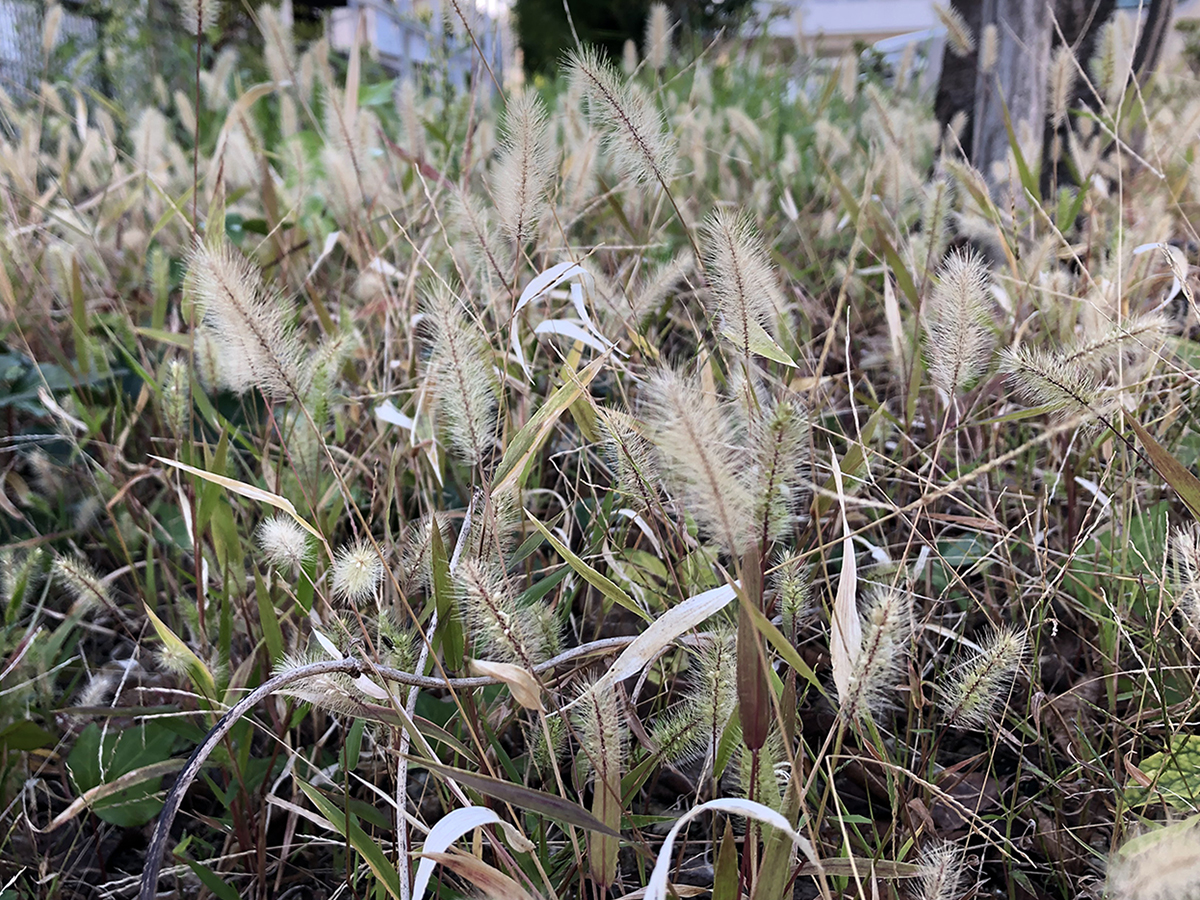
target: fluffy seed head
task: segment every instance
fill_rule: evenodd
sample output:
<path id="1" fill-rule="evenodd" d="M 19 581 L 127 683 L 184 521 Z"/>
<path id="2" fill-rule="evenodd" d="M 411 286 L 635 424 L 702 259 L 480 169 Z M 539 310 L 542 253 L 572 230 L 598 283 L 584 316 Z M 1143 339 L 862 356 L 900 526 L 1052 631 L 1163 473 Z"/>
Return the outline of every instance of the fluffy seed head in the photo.
<path id="1" fill-rule="evenodd" d="M 290 517 L 285 515 L 277 515 L 262 522 L 258 529 L 257 538 L 260 549 L 267 561 L 278 569 L 291 572 L 298 570 L 311 556 L 311 546 L 306 532 Z"/>
<path id="2" fill-rule="evenodd" d="M 640 508 L 647 506 L 656 494 L 657 468 L 652 446 L 640 429 L 635 419 L 623 410 L 602 408 L 599 412 L 598 419 L 605 433 L 607 456 L 614 475 L 615 488 L 623 495 L 625 502 Z"/>
<path id="3" fill-rule="evenodd" d="M 937 4 L 933 7 L 935 13 L 947 31 L 947 43 L 952 53 L 960 57 L 965 57 L 975 50 L 975 38 L 963 17 L 955 8 Z"/>
<path id="4" fill-rule="evenodd" d="M 961 849 L 951 841 L 943 841 L 923 849 L 919 861 L 920 868 L 917 895 L 920 900 L 958 900 L 962 895 L 961 885 L 964 866 Z"/>
<path id="5" fill-rule="evenodd" d="M 1015 348 L 1006 348 L 1001 354 L 1001 369 L 1009 375 L 1009 382 L 1019 395 L 1035 405 L 1045 406 L 1063 418 L 1073 415 L 1084 415 L 1093 411 L 1101 396 L 1098 382 L 1085 365 L 1067 360 L 1063 354 L 1025 345 Z"/>
<path id="6" fill-rule="evenodd" d="M 439 417 L 453 448 L 470 464 L 479 464 L 493 444 L 496 424 L 496 381 L 485 352 L 488 347 L 485 338 L 475 323 L 464 316 L 461 304 L 446 288 L 439 286 L 426 296 L 425 307 L 428 322 L 434 333 L 428 371 Z"/>
<path id="7" fill-rule="evenodd" d="M 859 652 L 853 663 L 849 687 L 841 711 L 849 719 L 866 717 L 871 710 L 886 704 L 896 667 L 903 655 L 911 629 L 911 596 L 908 592 L 890 588 L 884 588 L 876 591 L 869 601 L 863 616 L 863 637 Z"/>
<path id="8" fill-rule="evenodd" d="M 813 590 L 811 569 L 799 554 L 787 553 L 780 559 L 774 575 L 774 582 L 778 605 L 782 618 L 782 630 L 784 635 L 794 642 L 797 640 L 800 626 L 804 620 L 812 611 Z"/>
<path id="9" fill-rule="evenodd" d="M 999 33 L 996 24 L 988 23 L 983 30 L 979 58 L 980 71 L 989 75 L 995 68 L 999 55 Z"/>
<path id="10" fill-rule="evenodd" d="M 989 273 L 983 260 L 974 253 L 954 252 L 939 271 L 939 280 L 923 310 L 923 314 L 932 382 L 948 396 L 952 396 L 975 381 L 985 371 L 992 349 L 992 337 L 987 325 L 989 315 L 988 300 Z"/>
<path id="11" fill-rule="evenodd" d="M 696 382 L 665 367 L 650 378 L 643 393 L 644 416 L 648 427 L 647 433 L 659 451 L 669 488 L 703 528 L 738 556 L 757 536 L 754 532 L 754 496 L 743 477 L 748 464 L 736 441 L 734 423 L 719 399 Z"/>
<path id="12" fill-rule="evenodd" d="M 848 103 L 852 103 L 857 95 L 858 79 L 858 57 L 851 53 L 845 53 L 839 62 L 838 75 L 839 73 L 838 88 L 844 100 Z"/>
<path id="13" fill-rule="evenodd" d="M 1097 372 L 1112 366 L 1120 359 L 1128 367 L 1156 352 L 1168 330 L 1168 324 L 1161 312 L 1151 312 L 1110 327 L 1070 349 L 1063 356 L 1064 363 L 1085 365 Z"/>
<path id="14" fill-rule="evenodd" d="M 981 651 L 958 666 L 950 675 L 944 698 L 949 723 L 967 729 L 980 728 L 987 724 L 998 704 L 1004 702 L 1025 654 L 1027 643 L 1027 633 L 1008 627 L 997 630 L 984 642 Z"/>
<path id="15" fill-rule="evenodd" d="M 1071 48 L 1063 44 L 1055 51 L 1050 69 L 1049 90 L 1052 127 L 1058 128 L 1065 123 L 1077 75 L 1076 65 Z"/>
<path id="16" fill-rule="evenodd" d="M 527 91 L 510 96 L 505 112 L 501 155 L 492 178 L 492 191 L 502 229 L 514 243 L 518 254 L 536 230 L 546 210 L 545 193 L 553 176 L 551 134 L 545 107 L 535 92 Z"/>
<path id="17" fill-rule="evenodd" d="M 219 21 L 220 7 L 218 0 L 180 0 L 179 6 L 180 26 L 188 33 L 194 36 L 204 33 L 216 27 Z"/>
<path id="18" fill-rule="evenodd" d="M 753 520 L 764 542 L 778 539 L 788 528 L 795 503 L 793 489 L 806 455 L 808 440 L 808 418 L 797 402 L 786 399 L 774 403 L 756 404 L 758 409 L 752 410 L 748 437 L 753 459 L 749 473 L 755 500 Z"/>
<path id="19" fill-rule="evenodd" d="M 1127 842 L 1110 862 L 1107 880 L 1107 895 L 1115 900 L 1186 900 L 1196 896 L 1196 887 L 1200 882 L 1200 828 L 1191 819 L 1141 835 Z"/>
<path id="20" fill-rule="evenodd" d="M 455 573 L 456 586 L 461 590 L 460 604 L 464 612 L 464 619 L 472 636 L 476 655 L 498 658 L 502 661 L 520 664 L 528 668 L 549 657 L 557 650 L 559 637 L 556 627 L 547 609 L 539 603 L 519 606 L 499 571 L 495 567 L 474 559 L 463 559 Z"/>
<path id="21" fill-rule="evenodd" d="M 682 280 L 694 271 L 694 258 L 688 253 L 681 252 L 669 261 L 658 266 L 642 283 L 632 299 L 633 313 L 636 322 L 641 323 L 658 311 L 664 302 L 671 296 Z"/>
<path id="22" fill-rule="evenodd" d="M 635 72 L 639 63 L 638 52 L 635 42 L 631 39 L 627 39 L 623 45 L 622 62 L 622 71 L 627 76 L 632 76 Z"/>
<path id="23" fill-rule="evenodd" d="M 658 718 L 654 725 L 652 736 L 664 760 L 673 763 L 685 762 L 703 758 L 706 767 L 712 763 L 713 755 L 732 716 L 736 702 L 736 657 L 734 637 L 730 631 L 718 631 L 702 644 L 693 656 L 692 675 L 680 703 L 671 711 Z"/>
<path id="24" fill-rule="evenodd" d="M 627 730 L 624 725 L 614 687 L 608 680 L 597 680 L 583 685 L 579 692 L 579 701 L 576 706 L 575 722 L 590 770 L 597 775 L 619 771 L 624 757 Z"/>
<path id="25" fill-rule="evenodd" d="M 586 98 L 590 119 L 606 133 L 606 145 L 620 173 L 640 184 L 655 182 L 667 186 L 674 175 L 676 150 L 674 142 L 667 131 L 662 114 L 647 94 L 638 87 L 622 80 L 611 64 L 594 49 L 586 47 L 570 54 L 568 64 L 571 80 Z"/>
<path id="26" fill-rule="evenodd" d="M 383 575 L 383 565 L 377 553 L 369 543 L 360 540 L 339 550 L 333 563 L 332 584 L 333 593 L 338 598 L 352 603 L 356 603 L 373 597 Z"/>
<path id="27" fill-rule="evenodd" d="M 190 382 L 188 366 L 180 360 L 172 359 L 165 365 L 161 385 L 160 409 L 163 420 L 174 436 L 179 437 L 187 428 L 190 408 Z"/>
<path id="28" fill-rule="evenodd" d="M 81 611 L 103 607 L 112 608 L 113 604 L 110 590 L 91 566 L 82 558 L 74 556 L 56 556 L 51 569 L 52 576 L 60 582 L 74 598 L 75 603 L 73 609 Z"/>
<path id="29" fill-rule="evenodd" d="M 260 274 L 251 263 L 224 244 L 214 250 L 200 243 L 191 254 L 189 276 L 205 334 L 211 343 L 222 385 L 238 394 L 255 387 L 273 399 L 301 399 L 307 387 L 301 364 L 302 354 L 300 345 L 287 321 L 287 312 L 283 298 L 265 287 Z"/>
<path id="30" fill-rule="evenodd" d="M 1170 543 L 1175 565 L 1175 595 L 1177 604 L 1183 617 L 1192 628 L 1200 630 L 1200 528 L 1181 528 L 1173 532 Z"/>
<path id="31" fill-rule="evenodd" d="M 783 308 L 783 299 L 763 243 L 747 218 L 729 210 L 719 209 L 706 220 L 702 230 L 703 250 L 708 271 L 708 278 L 717 309 L 724 321 L 722 332 L 745 355 L 750 355 L 766 335 L 774 337 L 777 319 Z"/>
<path id="32" fill-rule="evenodd" d="M 671 32 L 672 25 L 669 10 L 664 4 L 656 2 L 651 6 L 646 26 L 644 56 L 648 66 L 655 70 L 661 70 L 667 65 L 670 48 Z"/>

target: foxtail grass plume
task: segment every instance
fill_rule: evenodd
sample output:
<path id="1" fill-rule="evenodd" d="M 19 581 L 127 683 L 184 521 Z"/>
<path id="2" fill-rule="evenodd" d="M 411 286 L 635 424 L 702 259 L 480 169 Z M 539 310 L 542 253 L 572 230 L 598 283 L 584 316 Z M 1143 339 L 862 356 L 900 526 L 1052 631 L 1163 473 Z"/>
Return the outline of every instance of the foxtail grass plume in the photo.
<path id="1" fill-rule="evenodd" d="M 1052 127 L 1057 128 L 1065 123 L 1077 76 L 1076 62 L 1071 47 L 1063 44 L 1055 52 L 1051 63 L 1049 83 L 1049 103 Z"/>
<path id="2" fill-rule="evenodd" d="M 264 520 L 257 529 L 257 540 L 260 549 L 268 563 L 284 572 L 295 572 L 312 557 L 312 548 L 307 534 L 291 517 L 280 514 Z"/>
<path id="3" fill-rule="evenodd" d="M 434 332 L 428 372 L 441 426 L 445 429 L 452 447 L 468 464 L 477 465 L 483 462 L 494 443 L 498 386 L 486 353 L 487 341 L 476 325 L 464 316 L 462 305 L 444 286 L 439 285 L 426 295 L 424 306 L 427 320 Z"/>
<path id="4" fill-rule="evenodd" d="M 963 876 L 965 867 L 962 852 L 958 846 L 949 841 L 941 841 L 923 849 L 918 860 L 919 870 L 916 896 L 917 900 L 959 900 L 963 896 L 962 887 Z"/>
<path id="5" fill-rule="evenodd" d="M 459 191 L 454 194 L 450 208 L 450 221 L 452 228 L 464 239 L 455 247 L 462 255 L 467 265 L 482 283 L 493 289 L 507 284 L 508 270 L 505 261 L 506 255 L 495 231 L 495 227 L 488 210 L 475 195 L 465 191 Z"/>
<path id="6" fill-rule="evenodd" d="M 877 589 L 870 598 L 863 616 L 863 635 L 858 655 L 853 661 L 848 690 L 841 707 L 843 715 L 848 719 L 861 719 L 887 703 L 889 692 L 911 632 L 911 595 L 906 591 L 888 587 Z"/>
<path id="7" fill-rule="evenodd" d="M 758 529 L 763 546 L 781 536 L 790 524 L 794 500 L 791 489 L 797 480 L 801 463 L 805 460 L 809 434 L 807 417 L 797 402 L 787 399 L 772 403 L 760 404 L 752 413 L 749 434 L 749 448 L 752 454 L 753 492 L 756 504 L 753 514 L 754 525 Z"/>
<path id="8" fill-rule="evenodd" d="M 331 414 L 331 406 L 340 372 L 360 342 L 353 332 L 342 331 L 326 336 L 318 346 L 308 365 L 308 389 L 303 403 L 313 422 L 320 428 L 327 423 Z"/>
<path id="9" fill-rule="evenodd" d="M 181 123 L 188 134 L 195 141 L 197 122 L 195 112 L 191 99 L 181 90 L 176 90 L 173 95 L 173 100 L 177 115 Z"/>
<path id="10" fill-rule="evenodd" d="M 159 407 L 162 418 L 173 436 L 178 438 L 187 430 L 190 407 L 190 369 L 182 360 L 171 359 L 165 365 L 160 385 Z"/>
<path id="11" fill-rule="evenodd" d="M 214 250 L 200 243 L 191 254 L 189 275 L 201 321 L 201 336 L 209 341 L 222 386 L 239 394 L 256 387 L 272 399 L 302 399 L 308 384 L 301 364 L 302 350 L 289 324 L 285 301 L 278 293 L 265 287 L 259 274 L 251 263 L 224 244 Z"/>
<path id="12" fill-rule="evenodd" d="M 702 240 L 709 281 L 717 309 L 723 320 L 722 333 L 729 338 L 743 355 L 749 356 L 762 342 L 762 336 L 774 336 L 777 318 L 783 307 L 782 296 L 763 243 L 747 219 L 738 213 L 719 208 L 705 222 L 702 231 Z"/>
<path id="13" fill-rule="evenodd" d="M 999 32 L 995 23 L 987 23 L 983 29 L 979 55 L 979 68 L 982 73 L 990 75 L 995 68 L 999 57 Z"/>
<path id="14" fill-rule="evenodd" d="M 739 451 L 733 423 L 718 397 L 702 388 L 696 380 L 682 375 L 669 368 L 662 368 L 651 377 L 643 392 L 644 415 L 652 441 L 659 450 L 668 484 L 686 510 L 694 516 L 702 528 L 739 556 L 756 537 L 754 520 L 755 500 L 743 476 L 746 466 L 745 455 Z"/>
<path id="15" fill-rule="evenodd" d="M 921 232 L 911 238 L 912 258 L 917 271 L 929 271 L 935 263 L 943 258 L 949 241 L 949 221 L 953 211 L 954 193 L 950 182 L 945 176 L 940 175 L 924 186 L 921 210 Z"/>
<path id="16" fill-rule="evenodd" d="M 848 103 L 853 103 L 857 95 L 858 79 L 859 72 L 857 55 L 852 53 L 844 53 L 840 60 L 838 67 L 838 89 L 844 100 Z"/>
<path id="17" fill-rule="evenodd" d="M 378 713 L 370 708 L 379 701 L 366 697 L 355 685 L 353 679 L 341 673 L 326 673 L 302 678 L 286 686 L 279 693 L 334 713 L 370 720 L 378 719 Z M 328 661 L 329 656 L 323 652 L 292 654 L 283 657 L 275 667 L 274 674 L 278 675 L 294 671 L 314 663 Z"/>
<path id="18" fill-rule="evenodd" d="M 376 550 L 367 541 L 359 540 L 351 544 L 340 548 L 335 557 L 332 569 L 332 589 L 335 597 L 346 602 L 357 603 L 373 598 L 383 576 L 383 565 Z"/>
<path id="19" fill-rule="evenodd" d="M 449 556 L 453 540 L 453 535 L 442 515 L 435 513 L 424 516 L 415 527 L 410 530 L 405 541 L 402 555 L 405 578 L 408 585 L 417 590 L 426 590 L 431 583 L 432 571 L 433 530 L 436 526 L 445 553 Z"/>
<path id="20" fill-rule="evenodd" d="M 1181 614 L 1188 625 L 1193 629 L 1200 631 L 1200 526 L 1176 529 L 1172 534 L 1170 542 L 1175 571 L 1175 599 Z"/>
<path id="21" fill-rule="evenodd" d="M 644 58 L 649 67 L 657 71 L 666 67 L 669 58 L 672 24 L 669 10 L 663 3 L 655 2 L 651 6 L 647 19 L 644 48 Z"/>
<path id="22" fill-rule="evenodd" d="M 1090 62 L 1092 81 L 1109 106 L 1115 106 L 1125 89 L 1132 71 L 1133 48 L 1136 44 L 1130 18 L 1119 11 L 1109 19 L 1100 30 L 1097 49 Z"/>
<path id="23" fill-rule="evenodd" d="M 7 606 L 25 596 L 32 586 L 41 579 L 44 571 L 45 551 L 40 546 L 21 555 L 9 548 L 0 548 L 0 602 Z"/>
<path id="24" fill-rule="evenodd" d="M 44 16 L 42 34 L 42 52 L 44 56 L 48 56 L 57 44 L 63 19 L 63 8 L 60 2 L 52 2 L 47 8 Z"/>
<path id="25" fill-rule="evenodd" d="M 180 26 L 188 33 L 194 36 L 204 33 L 216 27 L 219 21 L 220 9 L 220 0 L 179 0 L 179 18 Z"/>
<path id="26" fill-rule="evenodd" d="M 621 784 L 625 761 L 627 731 L 620 709 L 615 688 L 609 679 L 598 679 L 581 690 L 575 709 L 575 722 L 582 747 L 582 759 L 593 781 L 592 814 L 613 830 L 619 829 L 623 806 Z M 589 837 L 589 862 L 591 878 L 599 887 L 605 888 L 614 882 L 617 872 L 619 842 L 614 838 L 593 832 Z"/>
<path id="27" fill-rule="evenodd" d="M 516 544 L 524 518 L 519 490 L 513 487 L 488 493 L 481 491 L 477 493 L 469 532 L 466 537 L 464 555 L 502 571 L 506 569 L 509 556 Z"/>
<path id="28" fill-rule="evenodd" d="M 633 294 L 632 299 L 633 314 L 636 322 L 641 323 L 659 311 L 665 301 L 670 298 L 679 284 L 693 272 L 695 267 L 694 258 L 689 252 L 681 252 L 670 260 L 660 265 L 649 274 Z"/>
<path id="29" fill-rule="evenodd" d="M 953 54 L 960 57 L 966 57 L 975 50 L 975 37 L 959 11 L 951 6 L 934 4 L 934 11 L 946 30 L 947 45 Z"/>
<path id="30" fill-rule="evenodd" d="M 520 252 L 535 232 L 546 210 L 545 194 L 554 174 L 552 138 L 544 105 L 534 90 L 511 95 L 506 105 L 500 158 L 491 178 L 492 191 L 501 227 Z"/>
<path id="31" fill-rule="evenodd" d="M 1038 406 L 1042 406 L 1064 418 L 1092 413 L 1100 399 L 1100 386 L 1094 375 L 1081 363 L 1068 361 L 1063 354 L 1024 345 L 1014 348 L 1006 348 L 1001 354 L 1001 370 L 1008 374 L 1010 384 L 1022 398 Z"/>
<path id="32" fill-rule="evenodd" d="M 773 582 L 776 594 L 778 608 L 782 618 L 781 630 L 785 636 L 795 644 L 798 640 L 800 626 L 813 610 L 812 569 L 799 554 L 788 552 L 779 560 L 773 575 Z"/>
<path id="33" fill-rule="evenodd" d="M 1156 352 L 1168 332 L 1168 322 L 1161 312 L 1151 312 L 1136 317 L 1126 322 L 1113 325 L 1109 328 L 1065 351 L 1062 358 L 1065 364 L 1082 364 L 1094 371 L 1100 371 L 1113 364 L 1119 358 L 1128 366 Z"/>
<path id="34" fill-rule="evenodd" d="M 675 707 L 658 718 L 650 732 L 662 760 L 674 764 L 703 759 L 705 770 L 711 765 L 719 743 L 732 717 L 736 703 L 736 653 L 733 633 L 720 629 L 708 637 L 692 655 L 691 672 L 683 698 Z"/>
<path id="35" fill-rule="evenodd" d="M 1200 824 L 1193 818 L 1145 833 L 1127 842 L 1110 861 L 1107 878 L 1107 896 L 1115 900 L 1191 900 L 1197 896 L 1197 887 L 1200 883 Z"/>
<path id="36" fill-rule="evenodd" d="M 999 704 L 1004 702 L 1026 652 L 1027 634 L 1010 627 L 997 629 L 984 643 L 981 650 L 949 673 L 949 682 L 942 695 L 948 723 L 966 729 L 977 729 L 986 725 Z"/>
<path id="37" fill-rule="evenodd" d="M 473 559 L 463 559 L 455 573 L 455 582 L 460 592 L 459 604 L 473 642 L 475 656 L 523 665 L 527 669 L 553 655 L 558 650 L 559 638 L 557 628 L 548 610 L 539 603 L 519 606 L 501 571 L 492 566 Z"/>
<path id="38" fill-rule="evenodd" d="M 51 570 L 52 577 L 63 585 L 74 600 L 73 611 L 83 612 L 95 609 L 102 606 L 111 609 L 113 605 L 111 593 L 108 586 L 88 563 L 80 557 L 60 555 L 55 557 Z"/>
<path id="39" fill-rule="evenodd" d="M 416 89 L 411 79 L 406 78 L 399 85 L 395 98 L 395 104 L 400 120 L 406 145 L 405 149 L 419 160 L 425 156 L 425 129 L 419 113 Z"/>
<path id="40" fill-rule="evenodd" d="M 605 134 L 606 146 L 621 175 L 642 184 L 656 181 L 665 188 L 674 176 L 676 151 L 674 141 L 668 133 L 662 114 L 647 94 L 637 86 L 623 80 L 608 61 L 595 48 L 586 47 L 570 52 L 568 66 L 571 82 L 579 88 L 586 99 L 589 117 Z"/>
<path id="41" fill-rule="evenodd" d="M 625 410 L 601 408 L 597 417 L 605 435 L 606 455 L 614 475 L 614 487 L 621 493 L 625 502 L 639 508 L 648 507 L 655 496 L 658 473 L 653 446 L 639 428 L 637 421 Z"/>
<path id="42" fill-rule="evenodd" d="M 990 275 L 983 260 L 975 253 L 956 251 L 945 261 L 938 274 L 938 282 L 922 312 L 930 361 L 930 373 L 934 385 L 946 395 L 952 397 L 978 379 L 987 367 L 993 345 L 992 334 L 988 327 Z"/>
<path id="43" fill-rule="evenodd" d="M 632 76 L 637 70 L 639 63 L 638 51 L 635 43 L 632 39 L 628 39 L 624 42 L 622 56 L 622 71 L 627 76 Z"/>

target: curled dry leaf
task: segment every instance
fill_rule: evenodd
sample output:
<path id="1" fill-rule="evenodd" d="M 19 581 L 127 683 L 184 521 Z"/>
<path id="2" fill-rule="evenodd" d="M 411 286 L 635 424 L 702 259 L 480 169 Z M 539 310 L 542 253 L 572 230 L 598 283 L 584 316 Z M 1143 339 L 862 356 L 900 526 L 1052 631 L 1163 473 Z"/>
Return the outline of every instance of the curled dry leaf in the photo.
<path id="1" fill-rule="evenodd" d="M 473 674 L 490 676 L 504 682 L 509 688 L 514 699 L 524 708 L 537 711 L 544 711 L 540 696 L 540 687 L 532 674 L 519 666 L 507 663 L 481 660 L 472 660 L 469 665 Z"/>

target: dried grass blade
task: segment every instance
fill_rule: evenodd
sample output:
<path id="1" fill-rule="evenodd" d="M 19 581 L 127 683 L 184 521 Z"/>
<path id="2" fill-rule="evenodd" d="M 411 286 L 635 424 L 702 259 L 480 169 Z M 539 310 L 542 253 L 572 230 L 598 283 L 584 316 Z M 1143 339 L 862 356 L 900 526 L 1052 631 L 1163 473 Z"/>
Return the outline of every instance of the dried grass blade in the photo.
<path id="1" fill-rule="evenodd" d="M 848 696 L 854 664 L 861 650 L 862 638 L 862 629 L 856 601 L 858 581 L 855 554 L 846 512 L 846 500 L 841 469 L 836 455 L 831 453 L 831 465 L 840 508 L 843 531 L 843 561 L 831 618 L 831 653 L 833 676 L 839 700 L 844 701 Z"/>

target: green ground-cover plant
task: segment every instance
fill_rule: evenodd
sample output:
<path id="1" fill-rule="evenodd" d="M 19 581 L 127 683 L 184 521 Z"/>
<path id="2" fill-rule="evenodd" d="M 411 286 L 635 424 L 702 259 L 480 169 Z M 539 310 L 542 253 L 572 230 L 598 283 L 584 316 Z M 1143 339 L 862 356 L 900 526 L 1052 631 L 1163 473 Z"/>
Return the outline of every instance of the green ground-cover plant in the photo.
<path id="1" fill-rule="evenodd" d="M 661 13 L 625 74 L 589 47 L 574 50 L 550 84 L 446 91 L 406 80 L 374 83 L 362 50 L 336 61 L 323 41 L 300 47 L 270 7 L 258 11 L 266 78 L 228 47 L 182 92 L 123 121 L 70 85 L 46 83 L 36 103 L 0 96 L 0 783 L 5 890 L 24 895 L 205 890 L 219 896 L 276 896 L 295 889 L 384 897 L 1125 896 L 1195 866 L 1194 693 L 1200 557 L 1188 467 L 1195 459 L 1192 299 L 1187 244 L 1199 92 L 1190 75 L 1164 69 L 1143 91 L 1114 60 L 1081 61 L 1103 99 L 1094 110 L 1058 110 L 1077 179 L 1047 198 L 1015 134 L 1008 171 L 978 173 L 940 133 L 904 62 L 886 84 L 848 57 L 831 67 L 788 59 L 764 41 L 716 43 L 695 57 L 673 56 Z"/>

